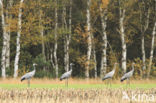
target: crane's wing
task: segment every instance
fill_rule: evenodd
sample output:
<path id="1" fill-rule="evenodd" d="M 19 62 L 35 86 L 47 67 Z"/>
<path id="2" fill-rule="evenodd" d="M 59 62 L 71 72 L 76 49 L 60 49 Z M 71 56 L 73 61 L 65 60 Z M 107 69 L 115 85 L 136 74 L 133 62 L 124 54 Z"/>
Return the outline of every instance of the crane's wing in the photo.
<path id="1" fill-rule="evenodd" d="M 132 71 L 131 71 L 127 73 L 122 76 L 121 81 L 121 82 L 131 77 L 133 73 Z"/>
<path id="2" fill-rule="evenodd" d="M 107 78 L 112 78 L 115 72 L 113 69 L 111 72 L 107 73 L 104 77 L 103 79 L 102 77 L 102 80 L 109 79 Z"/>
<path id="3" fill-rule="evenodd" d="M 21 81 L 26 80 L 24 79 L 29 79 L 34 76 L 35 72 L 33 71 L 28 73 L 27 73 L 21 77 Z"/>
<path id="4" fill-rule="evenodd" d="M 60 78 L 60 80 L 62 80 L 67 78 L 72 74 L 69 72 L 65 72 Z"/>

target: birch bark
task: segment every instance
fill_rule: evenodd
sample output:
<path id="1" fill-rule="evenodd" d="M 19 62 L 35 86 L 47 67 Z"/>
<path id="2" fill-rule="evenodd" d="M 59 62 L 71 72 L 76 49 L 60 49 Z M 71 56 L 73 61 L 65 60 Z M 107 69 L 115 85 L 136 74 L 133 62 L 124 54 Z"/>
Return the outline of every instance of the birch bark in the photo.
<path id="1" fill-rule="evenodd" d="M 105 75 L 107 68 L 107 38 L 106 29 L 107 25 L 106 20 L 107 22 L 107 15 L 106 17 L 107 10 L 104 10 L 104 13 L 101 7 L 100 8 L 100 16 L 102 28 L 102 39 L 103 41 L 102 46 L 102 50 L 101 65 L 101 69 L 100 67 L 101 72 L 100 77 L 103 77 Z"/>
<path id="2" fill-rule="evenodd" d="M 8 22 L 9 29 L 7 31 L 7 45 L 6 58 L 6 68 L 10 68 L 10 37 L 11 33 L 10 28 L 11 25 L 9 21 Z M 12 15 L 10 14 L 8 14 L 8 13 L 10 9 L 8 8 L 11 8 L 13 4 L 13 0 L 10 0 L 7 6 L 8 12 L 6 14 L 6 18 L 11 20 L 12 19 Z"/>
<path id="3" fill-rule="evenodd" d="M 156 31 L 156 20 L 153 28 L 152 37 L 151 46 L 150 57 L 148 69 L 147 77 L 149 78 L 151 70 L 152 62 L 153 58 L 154 46 L 155 39 Z"/>
<path id="4" fill-rule="evenodd" d="M 21 26 L 22 22 L 22 5 L 24 1 L 25 0 L 20 0 L 20 4 L 18 18 L 18 29 L 16 43 L 16 53 L 14 65 L 14 77 L 15 79 L 18 75 L 19 59 L 20 57 L 20 43 L 21 31 L 22 27 L 21 29 L 22 24 Z"/>
<path id="5" fill-rule="evenodd" d="M 57 4 L 57 0 L 55 0 L 56 5 L 55 8 L 55 23 L 54 36 L 55 41 L 54 48 L 54 58 L 55 66 L 56 78 L 58 78 L 58 65 L 57 54 L 57 50 L 58 46 L 57 41 L 58 37 L 57 37 L 58 23 L 58 13 Z"/>
<path id="6" fill-rule="evenodd" d="M 87 21 L 87 34 L 88 36 L 87 41 L 88 45 L 87 56 L 87 61 L 86 70 L 85 74 L 86 78 L 89 78 L 89 73 L 90 61 L 91 55 L 92 45 L 92 41 L 91 38 L 92 38 L 91 34 L 92 36 L 91 31 L 91 25 L 90 14 L 90 10 L 91 0 L 87 0 L 87 15 L 86 13 Z"/>
<path id="7" fill-rule="evenodd" d="M 120 28 L 120 32 L 122 47 L 122 61 L 121 59 L 122 62 L 121 67 L 125 74 L 126 70 L 127 67 L 126 66 L 126 61 L 127 51 L 125 39 L 125 29 L 124 24 L 125 14 L 125 10 L 123 7 L 122 9 L 120 5 L 120 15 L 119 22 Z"/>
<path id="8" fill-rule="evenodd" d="M 1 56 L 2 60 L 1 58 L 1 63 L 2 77 L 5 78 L 6 76 L 6 58 L 7 44 L 7 35 L 6 26 L 4 13 L 3 2 L 4 1 L 0 0 L 1 14 L 2 22 L 3 36 L 3 41 L 2 54 L 2 58 Z"/>

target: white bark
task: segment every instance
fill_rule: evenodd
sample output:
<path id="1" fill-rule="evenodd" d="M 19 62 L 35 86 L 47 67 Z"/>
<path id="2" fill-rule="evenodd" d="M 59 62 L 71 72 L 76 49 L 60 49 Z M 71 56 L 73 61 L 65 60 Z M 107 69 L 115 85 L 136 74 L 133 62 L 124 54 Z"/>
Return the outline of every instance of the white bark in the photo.
<path id="1" fill-rule="evenodd" d="M 156 31 L 156 21 L 153 28 L 152 37 L 151 46 L 150 57 L 148 69 L 148 76 L 147 74 L 148 78 L 150 75 L 152 63 L 153 58 L 154 46 L 155 39 Z"/>
<path id="2" fill-rule="evenodd" d="M 54 46 L 54 58 L 55 66 L 56 76 L 58 79 L 58 66 L 57 53 L 58 44 L 57 43 L 57 38 L 59 37 L 57 37 L 58 23 L 58 15 L 57 4 L 57 0 L 55 0 L 56 5 L 55 10 L 55 27 L 54 31 L 55 29 L 54 34 L 55 43 Z"/>
<path id="3" fill-rule="evenodd" d="M 143 13 L 146 13 L 147 14 L 147 18 L 145 22 L 145 25 L 141 24 L 141 51 L 142 51 L 142 62 L 143 62 L 142 70 L 145 70 L 146 69 L 146 53 L 145 53 L 145 40 L 144 40 L 144 36 L 146 31 L 148 29 L 148 25 L 149 25 L 149 14 L 150 14 L 150 11 L 149 11 L 150 9 L 149 8 L 147 13 L 146 12 L 143 12 Z M 141 23 L 145 21 L 142 21 L 143 20 L 143 17 L 142 14 L 140 16 Z M 142 13 L 142 12 L 141 13 Z"/>
<path id="4" fill-rule="evenodd" d="M 10 22 L 8 22 L 9 30 L 7 32 L 7 45 L 6 58 L 6 68 L 10 68 L 10 34 L 11 36 L 10 27 L 11 26 Z M 8 6 L 7 9 L 11 8 L 13 4 L 13 0 L 10 0 L 8 5 L 6 6 Z M 12 15 L 10 13 L 10 16 L 7 12 L 6 15 L 7 19 L 12 19 Z M 9 10 L 8 9 L 8 11 L 9 11 Z"/>
<path id="5" fill-rule="evenodd" d="M 93 53 L 94 65 L 94 77 L 97 78 L 97 66 L 96 53 L 95 49 L 95 45 L 94 43 Z"/>
<path id="6" fill-rule="evenodd" d="M 18 68 L 19 64 L 20 52 L 20 40 L 21 32 L 21 28 L 22 24 L 21 26 L 22 22 L 22 5 L 24 1 L 25 0 L 20 0 L 20 4 L 18 18 L 18 29 L 16 43 L 16 53 L 14 65 L 14 77 L 15 79 L 18 75 Z"/>
<path id="7" fill-rule="evenodd" d="M 72 0 L 70 0 L 70 4 L 69 13 L 69 34 L 66 35 L 66 66 L 68 72 L 69 70 L 69 48 L 71 37 L 71 26 L 72 20 L 71 20 L 72 6 Z"/>
<path id="8" fill-rule="evenodd" d="M 40 32 L 42 40 L 41 39 L 42 43 L 42 54 L 45 61 L 46 59 L 45 53 L 45 49 L 44 36 L 44 29 L 42 21 L 42 10 L 40 10 Z M 43 68 L 44 72 L 46 68 L 45 69 L 45 65 Z"/>
<path id="9" fill-rule="evenodd" d="M 3 36 L 3 41 L 2 54 L 2 58 L 1 56 L 2 60 L 1 58 L 1 63 L 2 77 L 5 78 L 6 76 L 6 58 L 7 44 L 7 35 L 6 26 L 4 13 L 3 4 L 2 0 L 0 0 L 1 14 L 2 22 Z"/>
<path id="10" fill-rule="evenodd" d="M 106 28 L 107 24 L 106 23 L 107 19 L 106 12 L 107 12 L 105 9 L 104 13 L 102 9 L 100 5 L 100 14 L 102 29 L 102 38 L 103 42 L 102 47 L 102 52 L 101 63 L 101 67 L 100 69 L 101 71 L 100 75 L 102 78 L 105 74 L 107 69 L 107 39 Z"/>
<path id="11" fill-rule="evenodd" d="M 88 37 L 87 40 L 88 46 L 87 57 L 87 61 L 86 70 L 85 74 L 86 78 L 89 78 L 89 73 L 90 61 L 91 55 L 92 45 L 92 41 L 91 38 L 92 38 L 91 34 L 92 36 L 91 31 L 91 25 L 90 14 L 90 10 L 91 0 L 87 0 L 87 15 L 86 13 L 87 19 L 87 33 Z"/>
<path id="12" fill-rule="evenodd" d="M 120 25 L 120 33 L 122 45 L 122 62 L 121 66 L 123 71 L 124 71 L 125 74 L 126 71 L 126 67 L 127 69 L 126 65 L 126 61 L 127 51 L 125 39 L 125 30 L 124 25 L 125 13 L 125 9 L 121 9 L 121 6 L 120 8 L 120 21 L 119 19 Z"/>
<path id="13" fill-rule="evenodd" d="M 67 64 L 67 52 L 66 54 L 67 50 L 66 44 L 67 36 L 65 34 L 64 39 L 64 67 L 65 71 L 68 71 Z M 63 6 L 63 10 L 62 17 L 63 27 L 65 31 L 67 29 L 66 18 L 66 10 L 65 6 Z"/>

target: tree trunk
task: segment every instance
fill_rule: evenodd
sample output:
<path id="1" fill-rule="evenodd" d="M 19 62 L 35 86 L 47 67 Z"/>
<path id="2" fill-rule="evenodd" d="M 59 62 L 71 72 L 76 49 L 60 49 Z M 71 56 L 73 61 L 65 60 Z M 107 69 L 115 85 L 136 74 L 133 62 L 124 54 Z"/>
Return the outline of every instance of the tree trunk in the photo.
<path id="1" fill-rule="evenodd" d="M 54 48 L 54 56 L 55 68 L 56 74 L 56 78 L 58 78 L 58 65 L 57 54 L 57 50 L 58 46 L 57 41 L 58 37 L 57 37 L 58 23 L 58 15 L 57 4 L 57 0 L 55 0 L 56 5 L 55 10 L 55 23 L 54 36 L 55 41 Z"/>
<path id="2" fill-rule="evenodd" d="M 101 66 L 100 70 L 101 70 L 100 76 L 101 78 L 105 75 L 107 68 L 107 41 L 106 26 L 107 26 L 106 22 L 107 18 L 106 14 L 107 10 L 104 10 L 104 13 L 101 7 L 100 5 L 100 14 L 102 29 L 102 38 L 103 42 L 102 47 L 102 53 L 101 62 Z"/>
<path id="3" fill-rule="evenodd" d="M 96 54 L 95 47 L 95 43 L 93 49 L 93 53 L 94 65 L 94 77 L 97 78 L 97 65 Z"/>
<path id="4" fill-rule="evenodd" d="M 11 24 L 12 23 L 8 22 L 9 30 L 8 28 L 7 35 L 7 45 L 6 58 L 6 68 L 10 68 L 10 37 L 11 33 L 10 28 Z M 13 0 L 10 0 L 7 6 L 8 12 L 10 9 L 8 8 L 11 8 L 13 4 Z M 7 19 L 12 19 L 12 15 L 10 13 L 9 15 L 7 11 L 6 15 Z"/>
<path id="5" fill-rule="evenodd" d="M 69 61 L 68 63 L 69 58 L 68 49 L 69 51 L 68 42 L 69 42 L 67 32 L 64 36 L 64 62 L 65 70 L 68 71 L 69 71 L 69 63 L 68 65 Z M 63 6 L 63 10 L 62 17 L 63 21 L 62 19 L 63 23 L 63 27 L 66 33 L 67 30 L 67 26 L 66 15 L 66 8 L 67 7 Z"/>
<path id="6" fill-rule="evenodd" d="M 20 52 L 20 41 L 21 31 L 22 27 L 21 29 L 22 24 L 21 26 L 22 22 L 22 5 L 24 1 L 25 0 L 20 0 L 20 4 L 18 18 L 18 30 L 17 34 L 16 47 L 16 53 L 14 65 L 14 77 L 15 79 L 18 75 L 18 68 L 19 64 Z"/>
<path id="7" fill-rule="evenodd" d="M 2 0 L 0 0 L 1 14 L 2 22 L 3 36 L 3 41 L 2 54 L 2 58 L 1 56 L 2 60 L 1 58 L 1 63 L 2 77 L 5 78 L 6 76 L 6 58 L 7 44 L 7 35 L 6 26 L 4 12 L 3 4 Z"/>
<path id="8" fill-rule="evenodd" d="M 87 61 L 86 70 L 85 74 L 86 78 L 89 78 L 89 73 L 90 61 L 91 55 L 92 45 L 92 41 L 91 38 L 92 38 L 91 34 L 92 36 L 91 31 L 91 25 L 90 14 L 90 10 L 91 0 L 87 0 L 87 15 L 86 13 L 87 19 L 87 33 L 88 37 L 87 40 L 88 46 L 87 57 Z"/>
<path id="9" fill-rule="evenodd" d="M 42 18 L 42 10 L 40 10 L 40 32 L 42 40 L 42 54 L 45 61 L 46 59 L 45 53 L 45 49 L 44 36 L 44 27 L 42 21 L 43 21 Z M 43 68 L 44 72 L 46 69 L 45 65 Z"/>
<path id="10" fill-rule="evenodd" d="M 140 8 L 141 12 L 140 10 L 140 16 L 141 30 L 141 47 L 142 59 L 143 67 L 142 65 L 142 70 L 146 70 L 146 56 L 145 47 L 145 43 L 144 36 L 147 29 L 148 29 L 149 23 L 150 10 L 148 7 L 148 11 L 145 11 L 146 6 L 145 8 L 145 6 L 141 7 Z M 147 17 L 143 17 L 143 14 L 147 15 L 145 16 Z M 143 3 L 144 5 L 144 1 L 142 1 Z M 146 18 L 146 20 L 143 19 Z"/>
<path id="11" fill-rule="evenodd" d="M 152 37 L 151 46 L 150 57 L 148 69 L 147 77 L 149 78 L 151 70 L 152 62 L 153 58 L 154 46 L 155 37 L 156 31 L 156 21 L 153 28 Z"/>
<path id="12" fill-rule="evenodd" d="M 120 8 L 120 21 L 119 19 L 120 25 L 120 33 L 122 45 L 122 62 L 121 66 L 123 71 L 124 71 L 125 74 L 126 71 L 126 67 L 127 69 L 126 65 L 126 61 L 127 51 L 125 39 L 125 30 L 124 25 L 125 13 L 125 9 L 121 9 L 121 6 Z"/>

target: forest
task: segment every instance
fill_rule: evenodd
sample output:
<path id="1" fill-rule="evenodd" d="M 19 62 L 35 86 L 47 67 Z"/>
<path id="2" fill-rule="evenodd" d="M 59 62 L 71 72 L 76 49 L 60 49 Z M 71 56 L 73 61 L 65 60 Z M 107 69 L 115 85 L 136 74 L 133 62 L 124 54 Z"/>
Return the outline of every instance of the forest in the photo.
<path id="1" fill-rule="evenodd" d="M 50 78 L 58 78 L 66 71 L 70 71 L 70 63 L 74 63 L 72 75 L 73 78 L 102 78 L 105 74 L 113 69 L 114 63 L 118 63 L 118 64 L 114 78 L 118 78 L 126 72 L 132 70 L 131 66 L 134 61 L 135 64 L 134 79 L 151 78 L 156 78 L 156 39 L 155 41 L 156 33 L 156 0 L 0 0 L 0 57 L 1 69 L 0 73 L 2 78 L 15 78 L 20 77 L 25 73 L 33 70 L 33 63 L 37 63 L 35 78 L 41 78 L 45 77 Z"/>

